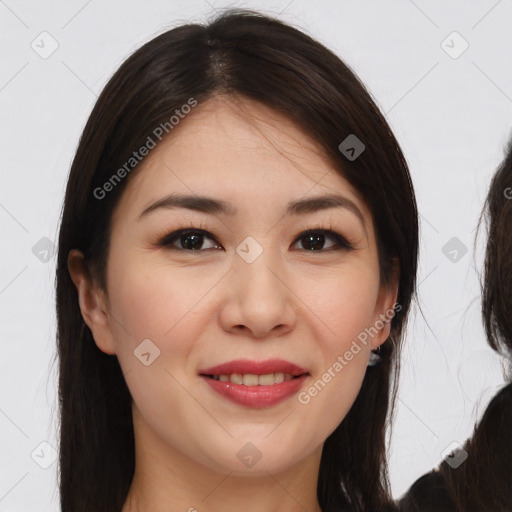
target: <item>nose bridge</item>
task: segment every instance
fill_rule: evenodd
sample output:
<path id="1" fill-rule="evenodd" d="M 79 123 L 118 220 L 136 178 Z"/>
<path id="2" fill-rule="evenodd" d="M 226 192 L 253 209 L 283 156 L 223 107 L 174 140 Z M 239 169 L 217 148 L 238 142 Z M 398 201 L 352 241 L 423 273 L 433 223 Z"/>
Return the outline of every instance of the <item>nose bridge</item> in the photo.
<path id="1" fill-rule="evenodd" d="M 277 326 L 292 323 L 292 309 L 290 303 L 290 290 L 284 285 L 285 280 L 283 266 L 279 260 L 279 252 L 253 240 L 246 239 L 238 246 L 233 265 L 233 282 L 234 292 L 232 296 L 235 303 L 236 316 L 231 319 L 233 324 L 249 328 L 255 335 L 263 336 Z"/>
<path id="2" fill-rule="evenodd" d="M 273 249 L 268 245 L 264 247 L 262 243 L 257 242 L 253 239 L 247 239 L 237 247 L 237 255 L 235 259 L 235 267 L 237 279 L 242 287 L 244 296 L 265 299 L 268 305 L 272 299 L 275 302 L 282 300 L 283 290 L 282 278 L 280 279 L 275 275 L 283 272 L 281 263 L 279 259 L 278 251 Z"/>

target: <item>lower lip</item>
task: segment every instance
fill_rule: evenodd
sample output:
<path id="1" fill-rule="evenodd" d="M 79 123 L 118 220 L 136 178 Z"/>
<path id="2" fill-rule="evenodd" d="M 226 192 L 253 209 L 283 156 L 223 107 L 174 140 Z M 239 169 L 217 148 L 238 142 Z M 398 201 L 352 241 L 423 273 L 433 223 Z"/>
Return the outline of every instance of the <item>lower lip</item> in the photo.
<path id="1" fill-rule="evenodd" d="M 299 377 L 273 385 L 265 386 L 258 385 L 254 386 L 241 385 L 230 382 L 220 381 L 207 377 L 201 376 L 208 384 L 211 388 L 225 398 L 239 405 L 255 408 L 263 408 L 272 406 L 284 400 L 297 393 L 303 385 L 309 374 L 306 374 Z"/>

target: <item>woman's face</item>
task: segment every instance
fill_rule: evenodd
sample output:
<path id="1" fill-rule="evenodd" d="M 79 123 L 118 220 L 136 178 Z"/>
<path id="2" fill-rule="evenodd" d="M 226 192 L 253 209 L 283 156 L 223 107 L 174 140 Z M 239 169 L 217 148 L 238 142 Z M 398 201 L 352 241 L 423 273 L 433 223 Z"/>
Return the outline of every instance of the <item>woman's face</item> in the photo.
<path id="1" fill-rule="evenodd" d="M 253 101 L 243 101 L 252 116 L 251 121 L 239 115 L 240 109 L 220 97 L 200 104 L 138 165 L 114 212 L 107 272 L 108 303 L 102 303 L 100 290 L 97 307 L 81 300 L 82 311 L 100 350 L 117 356 L 133 399 L 134 427 L 140 443 L 154 450 L 220 471 L 238 474 L 263 474 L 282 471 L 313 454 L 318 457 L 323 443 L 344 418 L 360 390 L 370 352 L 389 336 L 389 324 L 382 321 L 395 304 L 396 288 L 380 289 L 377 248 L 370 210 L 353 187 L 330 166 L 313 142 L 285 117 Z M 252 361 L 255 365 L 232 366 L 216 371 L 218 381 L 203 375 L 207 369 L 238 360 Z M 339 196 L 338 206 L 320 207 L 324 203 L 312 200 L 326 195 Z M 161 202 L 172 195 L 192 198 L 179 205 Z M 291 366 L 283 366 L 282 361 L 301 368 L 302 377 L 290 380 Z M 263 367 L 256 364 L 267 360 L 282 360 Z M 192 233 L 173 236 L 174 231 L 190 229 Z M 227 205 L 226 212 L 217 206 L 217 201 Z M 311 237 L 303 232 L 312 229 L 316 231 Z M 208 204 L 198 198 L 212 198 Z"/>

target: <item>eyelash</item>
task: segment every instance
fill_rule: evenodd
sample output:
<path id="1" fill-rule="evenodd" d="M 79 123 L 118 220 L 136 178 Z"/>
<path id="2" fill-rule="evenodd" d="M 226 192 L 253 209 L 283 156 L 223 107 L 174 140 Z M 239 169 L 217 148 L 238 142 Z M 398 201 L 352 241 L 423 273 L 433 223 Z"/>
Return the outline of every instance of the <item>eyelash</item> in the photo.
<path id="1" fill-rule="evenodd" d="M 353 250 L 353 246 L 340 234 L 333 230 L 331 225 L 328 229 L 316 225 L 309 227 L 295 238 L 293 245 L 300 241 L 307 236 L 320 234 L 332 239 L 337 243 L 332 247 L 327 249 L 315 250 L 302 249 L 301 251 L 311 253 L 322 253 L 334 251 L 349 251 Z M 204 252 L 211 249 L 218 250 L 213 248 L 193 250 L 181 248 L 176 246 L 172 246 L 173 242 L 187 235 L 196 234 L 212 239 L 216 243 L 220 245 L 214 237 L 208 232 L 201 223 L 199 227 L 192 226 L 180 229 L 166 235 L 160 239 L 157 245 L 167 248 L 171 250 L 176 250 L 184 252 Z"/>

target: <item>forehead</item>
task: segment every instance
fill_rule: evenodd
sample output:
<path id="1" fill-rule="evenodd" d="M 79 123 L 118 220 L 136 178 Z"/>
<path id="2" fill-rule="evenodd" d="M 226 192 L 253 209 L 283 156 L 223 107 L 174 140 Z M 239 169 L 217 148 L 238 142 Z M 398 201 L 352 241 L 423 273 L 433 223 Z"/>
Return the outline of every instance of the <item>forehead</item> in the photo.
<path id="1" fill-rule="evenodd" d="M 255 101 L 246 99 L 237 101 L 216 96 L 199 105 L 175 127 L 169 136 L 161 141 L 138 166 L 123 193 L 118 209 L 141 209 L 148 201 L 153 200 L 169 192 L 214 196 L 241 206 L 249 206 L 253 209 L 260 207 L 266 210 L 279 207 L 283 203 L 305 196 L 333 193 L 342 193 L 358 205 L 365 215 L 369 213 L 358 191 L 336 170 L 319 145 L 284 115 Z"/>

